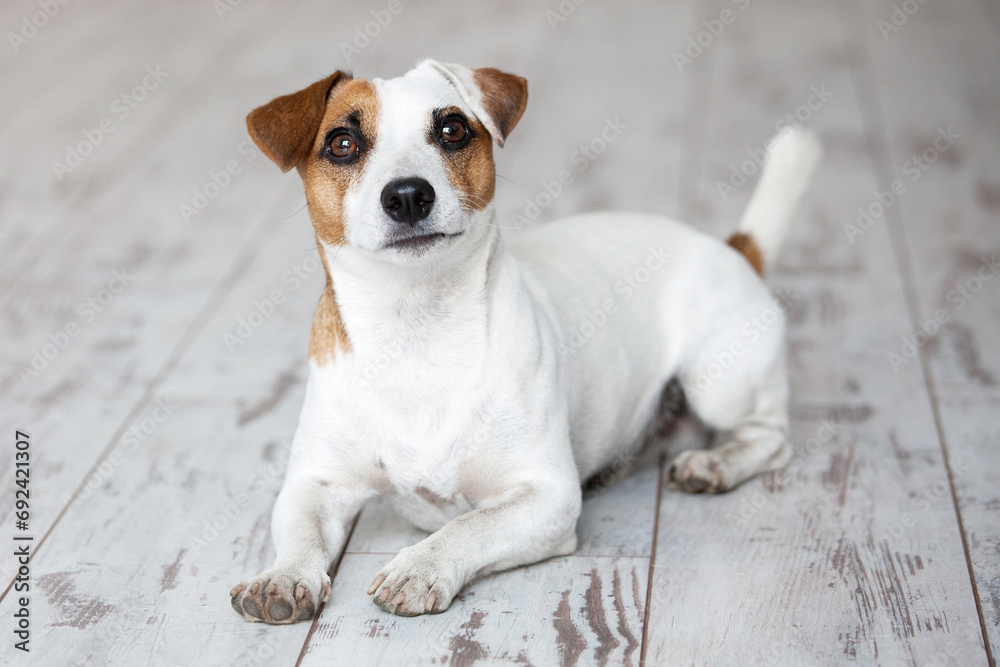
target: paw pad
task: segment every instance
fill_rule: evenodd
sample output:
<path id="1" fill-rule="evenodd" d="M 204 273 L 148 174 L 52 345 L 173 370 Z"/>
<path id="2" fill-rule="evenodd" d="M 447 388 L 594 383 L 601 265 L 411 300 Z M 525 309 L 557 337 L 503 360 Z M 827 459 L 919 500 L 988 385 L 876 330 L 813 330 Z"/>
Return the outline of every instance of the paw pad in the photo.
<path id="1" fill-rule="evenodd" d="M 292 623 L 309 620 L 313 618 L 319 605 L 328 599 L 331 588 L 329 577 L 323 572 L 321 581 L 317 576 L 315 583 L 297 573 L 266 572 L 250 582 L 244 582 L 234 587 L 230 592 L 233 609 L 249 621 L 276 624 Z"/>

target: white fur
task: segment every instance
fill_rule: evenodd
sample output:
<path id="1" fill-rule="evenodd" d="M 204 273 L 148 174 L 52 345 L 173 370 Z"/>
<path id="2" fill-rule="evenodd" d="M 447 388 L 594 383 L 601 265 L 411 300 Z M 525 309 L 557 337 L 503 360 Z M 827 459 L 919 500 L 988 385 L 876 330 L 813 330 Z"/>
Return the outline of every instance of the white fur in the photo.
<path id="1" fill-rule="evenodd" d="M 760 181 L 739 223 L 738 230 L 753 237 L 761 251 L 766 265 L 774 262 L 800 200 L 820 159 L 821 149 L 817 139 L 809 132 L 786 126 L 771 140 Z"/>
<path id="2" fill-rule="evenodd" d="M 474 112 L 434 63 L 425 62 L 402 78 L 375 82 L 381 110 L 375 147 L 360 182 L 345 198 L 347 244 L 325 249 L 337 300 L 352 349 L 326 365 L 313 364 L 291 462 L 272 520 L 277 559 L 274 568 L 233 590 L 235 606 L 246 588 L 275 589 L 264 605 L 301 585 L 315 604 L 328 589 L 327 565 L 343 547 L 349 525 L 366 500 L 378 493 L 388 498 L 403 517 L 433 534 L 396 555 L 373 585 L 376 604 L 397 614 L 443 611 L 465 584 L 482 574 L 574 551 L 581 500 L 580 482 L 638 448 L 668 380 L 678 377 L 695 414 L 727 435 L 718 449 L 683 453 L 675 463 L 671 479 L 687 490 L 725 491 L 758 472 L 782 466 L 788 458 L 783 319 L 771 295 L 745 259 L 727 245 L 679 223 L 653 215 L 601 213 L 558 221 L 505 241 L 499 234 L 492 202 L 482 211 L 467 214 L 449 184 L 441 155 L 425 139 L 430 110 L 450 105 Z M 431 182 L 438 196 L 426 229 L 460 234 L 423 252 L 380 249 L 395 225 L 378 206 L 379 191 L 390 179 L 418 175 Z M 786 136 L 754 199 L 756 210 L 781 214 L 773 228 L 757 213 L 746 215 L 747 230 L 776 244 L 804 183 L 786 176 L 796 160 L 804 160 L 801 135 Z M 720 378 L 712 375 L 727 352 L 734 358 Z M 751 324 L 765 312 L 776 312 L 764 328 Z"/>

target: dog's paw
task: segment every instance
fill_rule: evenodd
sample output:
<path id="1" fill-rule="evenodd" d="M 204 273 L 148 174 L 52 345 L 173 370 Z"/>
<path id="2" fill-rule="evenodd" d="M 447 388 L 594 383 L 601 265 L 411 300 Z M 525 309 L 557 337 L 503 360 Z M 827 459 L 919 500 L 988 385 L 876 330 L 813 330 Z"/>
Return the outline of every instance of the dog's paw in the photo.
<path id="1" fill-rule="evenodd" d="M 449 572 L 442 566 L 440 557 L 419 544 L 402 550 L 381 570 L 368 591 L 376 605 L 393 614 L 404 616 L 414 616 L 426 613 L 441 613 L 447 609 L 463 584 L 454 574 Z"/>
<path id="2" fill-rule="evenodd" d="M 669 485 L 689 493 L 719 493 L 726 492 L 731 488 L 726 478 L 725 462 L 718 452 L 711 450 L 689 450 L 681 453 L 674 460 L 669 469 L 668 476 Z"/>
<path id="3" fill-rule="evenodd" d="M 232 607 L 248 621 L 284 624 L 308 620 L 313 617 L 321 601 L 327 601 L 331 588 L 329 575 L 321 571 L 309 574 L 295 570 L 277 568 L 267 571 L 250 580 L 240 583 L 230 591 Z"/>

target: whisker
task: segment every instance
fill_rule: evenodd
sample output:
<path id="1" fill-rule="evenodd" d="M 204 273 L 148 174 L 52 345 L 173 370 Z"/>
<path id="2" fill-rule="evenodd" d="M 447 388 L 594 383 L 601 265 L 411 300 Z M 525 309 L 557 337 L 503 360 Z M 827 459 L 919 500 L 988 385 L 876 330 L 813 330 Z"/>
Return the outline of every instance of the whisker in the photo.
<path id="1" fill-rule="evenodd" d="M 459 192 L 458 195 L 460 201 L 464 199 L 474 199 L 481 203 L 486 204 L 490 201 L 472 194 L 465 193 Z"/>
<path id="2" fill-rule="evenodd" d="M 495 177 L 502 179 L 519 187 L 522 187 L 520 183 L 519 182 L 497 173 Z"/>
<path id="3" fill-rule="evenodd" d="M 279 218 L 279 220 L 286 220 L 296 215 L 302 211 L 307 206 L 307 202 L 303 201 L 302 205 L 297 209 L 290 214 L 286 216 Z"/>
<path id="4" fill-rule="evenodd" d="M 499 229 L 516 230 L 522 230 L 534 226 L 534 224 L 528 225 L 514 225 L 510 226 L 498 224 L 493 224 L 487 221 L 480 221 L 481 224 Z M 458 196 L 461 204 L 465 200 L 474 198 L 484 202 L 486 201 L 481 198 L 467 193 L 459 192 Z"/>

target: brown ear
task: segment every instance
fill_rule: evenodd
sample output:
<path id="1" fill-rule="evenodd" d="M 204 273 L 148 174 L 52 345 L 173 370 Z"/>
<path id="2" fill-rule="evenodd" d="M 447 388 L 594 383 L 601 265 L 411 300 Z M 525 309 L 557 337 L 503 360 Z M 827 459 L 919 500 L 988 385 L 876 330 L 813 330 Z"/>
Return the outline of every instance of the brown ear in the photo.
<path id="1" fill-rule="evenodd" d="M 337 71 L 330 76 L 296 93 L 279 97 L 251 112 L 247 118 L 247 126 L 252 139 L 262 152 L 285 172 L 298 164 L 311 148 L 323 117 L 330 92 L 339 81 L 349 79 L 350 75 Z"/>
<path id="2" fill-rule="evenodd" d="M 483 107 L 492 119 L 500 135 L 499 142 L 501 146 L 520 119 L 527 105 L 527 82 L 524 78 L 503 72 L 494 68 L 473 69 L 473 79 L 480 90 Z"/>
<path id="3" fill-rule="evenodd" d="M 503 146 L 504 141 L 521 117 L 527 105 L 527 83 L 525 79 L 493 68 L 472 69 L 456 64 L 444 64 L 431 60 L 426 60 L 419 66 L 429 66 L 449 80 L 477 118 L 481 121 L 498 145 Z"/>

